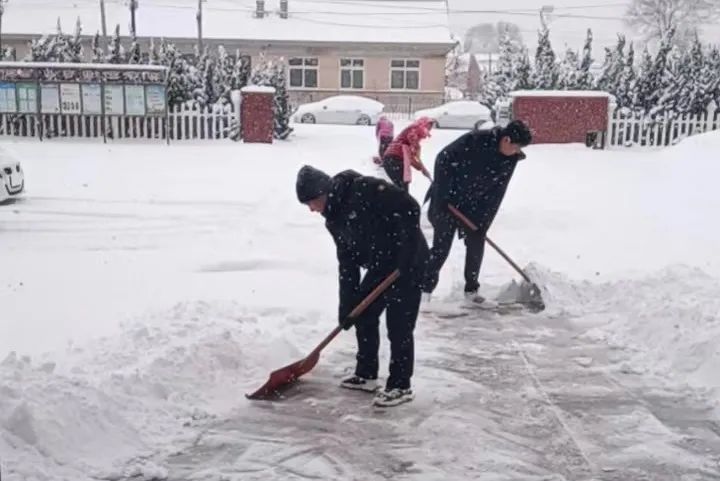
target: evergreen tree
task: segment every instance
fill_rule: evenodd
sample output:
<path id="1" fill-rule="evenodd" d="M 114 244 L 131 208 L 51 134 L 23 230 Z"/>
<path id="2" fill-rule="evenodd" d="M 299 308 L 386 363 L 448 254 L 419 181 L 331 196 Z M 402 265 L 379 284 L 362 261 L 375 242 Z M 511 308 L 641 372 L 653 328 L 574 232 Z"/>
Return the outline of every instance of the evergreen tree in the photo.
<path id="1" fill-rule="evenodd" d="M 580 64 L 579 73 L 577 83 L 577 88 L 581 90 L 589 90 L 593 88 L 594 82 L 593 75 L 590 69 L 594 61 L 592 57 L 592 45 L 593 37 L 592 30 L 588 29 L 583 51 L 582 60 Z"/>
<path id="2" fill-rule="evenodd" d="M 202 84 L 202 80 L 198 76 L 196 68 L 189 65 L 185 59 L 178 53 L 174 44 L 166 42 L 163 38 L 160 45 L 159 54 L 159 64 L 168 67 L 168 104 L 171 106 L 176 106 L 184 103 L 193 98 L 193 95 Z"/>
<path id="3" fill-rule="evenodd" d="M 632 43 L 630 43 L 627 55 L 624 60 L 624 65 L 622 70 L 620 73 L 615 94 L 618 107 L 632 108 L 634 103 L 634 98 L 633 89 L 636 78 L 634 63 L 634 47 Z"/>
<path id="4" fill-rule="evenodd" d="M 47 36 L 43 36 L 36 40 L 31 40 L 30 51 L 26 57 L 26 61 L 39 62 L 43 62 L 48 61 L 48 51 L 52 42 L 51 38 Z"/>
<path id="5" fill-rule="evenodd" d="M 275 90 L 274 103 L 274 137 L 280 139 L 287 139 L 293 130 L 290 126 L 290 118 L 292 113 L 290 108 L 289 95 L 287 88 L 287 79 L 286 75 L 287 67 L 284 61 L 276 64 L 273 78 Z"/>
<path id="6" fill-rule="evenodd" d="M 5 61 L 15 61 L 16 59 L 17 53 L 15 48 L 13 47 L 3 47 L 0 51 L 0 60 Z"/>
<path id="7" fill-rule="evenodd" d="M 555 54 L 552 48 L 549 36 L 549 29 L 543 20 L 542 28 L 538 33 L 538 43 L 535 60 L 535 70 L 533 74 L 533 84 L 536 89 L 545 90 L 551 90 L 557 87 L 558 74 Z"/>
<path id="8" fill-rule="evenodd" d="M 236 53 L 236 61 L 233 69 L 231 85 L 231 90 L 238 90 L 248 85 L 251 75 L 251 61 L 249 56 L 243 55 L 238 50 Z"/>
<path id="9" fill-rule="evenodd" d="M 633 90 L 633 108 L 645 111 L 650 101 L 649 97 L 652 93 L 652 81 L 653 59 L 646 45 L 642 58 L 637 75 Z"/>
<path id="10" fill-rule="evenodd" d="M 670 29 L 668 33 L 663 39 L 660 45 L 659 50 L 654 59 L 648 84 L 650 93 L 647 97 L 646 104 L 643 109 L 652 115 L 666 112 L 666 102 L 675 94 L 671 90 L 673 80 L 670 76 L 670 71 L 668 68 L 668 56 L 672 48 L 674 35 L 674 29 Z"/>
<path id="11" fill-rule="evenodd" d="M 218 66 L 216 70 L 217 79 L 216 83 L 218 86 L 220 100 L 224 102 L 230 102 L 230 93 L 232 89 L 233 79 L 233 75 L 235 67 L 235 63 L 232 57 L 227 52 L 223 45 L 218 47 Z"/>
<path id="12" fill-rule="evenodd" d="M 510 35 L 507 28 L 500 32 L 499 49 L 499 57 L 497 67 L 494 71 L 487 76 L 482 83 L 481 96 L 482 101 L 492 108 L 498 99 L 505 97 L 510 92 L 518 89 L 519 77 L 518 67 L 521 63 L 521 58 L 524 54 L 524 47 L 517 39 Z"/>
<path id="13" fill-rule="evenodd" d="M 706 59 L 701 76 L 702 80 L 702 84 L 708 100 L 708 104 L 713 101 L 715 102 L 716 106 L 720 106 L 720 51 L 717 46 L 714 46 L 705 57 Z"/>
<path id="14" fill-rule="evenodd" d="M 558 68 L 559 75 L 558 78 L 558 88 L 562 90 L 575 90 L 580 88 L 580 80 L 581 72 L 579 69 L 579 60 L 577 52 L 571 49 L 567 49 L 565 56 Z"/>
<path id="15" fill-rule="evenodd" d="M 148 61 L 149 65 L 160 65 L 160 56 L 159 54 L 153 38 L 151 38 L 150 43 L 150 48 Z"/>
<path id="16" fill-rule="evenodd" d="M 532 66 L 530 61 L 528 49 L 523 46 L 522 52 L 518 57 L 518 62 L 516 72 L 516 80 L 514 88 L 516 90 L 525 90 L 534 88 L 532 81 Z"/>
<path id="17" fill-rule="evenodd" d="M 121 45 L 120 32 L 120 28 L 119 24 L 115 27 L 115 32 L 111 41 L 108 47 L 108 52 L 106 60 L 107 63 L 116 64 L 120 64 L 125 63 L 125 52 L 123 46 Z"/>
<path id="18" fill-rule="evenodd" d="M 136 35 L 132 30 L 131 35 L 132 40 L 130 49 L 127 55 L 127 64 L 142 64 L 142 56 L 139 44 Z"/>
<path id="19" fill-rule="evenodd" d="M 100 35 L 98 31 L 93 38 L 92 43 L 92 56 L 91 63 L 103 63 L 105 60 L 104 52 L 100 46 Z"/>
<path id="20" fill-rule="evenodd" d="M 76 23 L 73 37 L 67 39 L 67 55 L 65 61 L 78 63 L 83 61 L 83 49 L 81 36 L 82 32 L 82 26 L 80 18 L 78 16 Z"/>
<path id="21" fill-rule="evenodd" d="M 604 63 L 596 85 L 597 89 L 611 93 L 613 95 L 617 96 L 622 75 L 626 65 L 624 50 L 626 41 L 624 35 L 618 35 L 618 41 L 614 50 L 606 49 L 606 54 Z"/>

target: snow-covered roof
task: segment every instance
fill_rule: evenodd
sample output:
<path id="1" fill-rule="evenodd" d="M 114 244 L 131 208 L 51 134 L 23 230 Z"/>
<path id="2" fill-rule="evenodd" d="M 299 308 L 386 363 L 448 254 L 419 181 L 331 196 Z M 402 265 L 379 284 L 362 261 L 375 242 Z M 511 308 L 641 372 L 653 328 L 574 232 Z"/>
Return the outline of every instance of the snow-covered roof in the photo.
<path id="1" fill-rule="evenodd" d="M 206 39 L 235 40 L 383 43 L 394 44 L 452 44 L 446 2 L 442 0 L 340 0 L 327 1 L 307 0 L 289 0 L 289 18 L 280 18 L 280 0 L 265 0 L 265 18 L 255 18 L 256 0 L 213 0 L 203 3 L 203 34 Z M 97 2 L 61 0 L 29 1 L 20 0 L 6 4 L 3 19 L 3 34 L 49 34 L 55 32 L 58 16 L 66 33 L 72 33 L 77 17 L 81 19 L 84 34 L 92 35 L 101 30 L 100 10 Z M 136 14 L 137 33 L 139 37 L 193 38 L 197 36 L 197 0 L 149 0 L 140 2 Z M 129 35 L 130 11 L 125 2 L 118 0 L 105 0 L 108 35 L 113 33 L 116 23 L 120 25 L 121 35 Z"/>
<path id="2" fill-rule="evenodd" d="M 242 88 L 241 91 L 243 93 L 260 93 L 275 94 L 275 88 L 267 86 L 250 85 Z"/>
<path id="3" fill-rule="evenodd" d="M 167 70 L 167 66 L 140 65 L 136 65 L 96 63 L 75 63 L 29 62 L 5 61 L 0 61 L 0 67 L 11 68 L 27 68 L 31 67 L 38 68 L 61 68 L 65 70 L 72 69 L 112 70 L 141 71 L 154 71 L 163 72 Z"/>
<path id="4" fill-rule="evenodd" d="M 601 91 L 579 90 L 521 90 L 519 91 L 514 91 L 509 93 L 508 96 L 513 97 L 593 97 L 608 98 L 613 97 L 609 93 Z"/>

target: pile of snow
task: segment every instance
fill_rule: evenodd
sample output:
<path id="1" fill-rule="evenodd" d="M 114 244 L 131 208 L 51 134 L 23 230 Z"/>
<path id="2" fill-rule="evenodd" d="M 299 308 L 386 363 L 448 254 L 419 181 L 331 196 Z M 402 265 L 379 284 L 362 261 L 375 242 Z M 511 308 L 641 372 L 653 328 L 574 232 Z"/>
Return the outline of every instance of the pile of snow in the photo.
<path id="1" fill-rule="evenodd" d="M 249 313 L 239 305 L 201 302 L 174 306 L 172 310 L 144 318 L 141 323 L 125 326 L 120 336 L 100 339 L 89 345 L 69 346 L 61 365 L 11 353 L 0 364 L 0 446 L 4 455 L 4 475 L 24 479 L 53 479 L 60 475 L 80 481 L 95 479 L 166 479 L 168 470 L 156 462 L 184 445 L 189 445 L 197 435 L 193 422 L 228 413 L 249 393 L 265 382 L 269 366 L 279 366 L 302 357 L 298 348 L 287 341 L 288 334 L 305 319 L 269 311 Z"/>

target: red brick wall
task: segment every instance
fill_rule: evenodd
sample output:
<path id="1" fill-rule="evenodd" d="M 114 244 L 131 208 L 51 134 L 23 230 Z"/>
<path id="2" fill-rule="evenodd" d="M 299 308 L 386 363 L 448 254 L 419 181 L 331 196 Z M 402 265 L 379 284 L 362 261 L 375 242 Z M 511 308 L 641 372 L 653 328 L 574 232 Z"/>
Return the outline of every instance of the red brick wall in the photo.
<path id="1" fill-rule="evenodd" d="M 533 143 L 572 143 L 579 142 L 584 143 L 587 131 L 607 131 L 608 113 L 608 99 L 601 97 L 529 97 L 516 96 L 512 103 L 513 117 L 527 122 L 533 132 Z"/>
<path id="2" fill-rule="evenodd" d="M 272 143 L 274 122 L 273 111 L 273 93 L 243 92 L 242 96 L 241 109 L 242 138 L 245 143 Z"/>

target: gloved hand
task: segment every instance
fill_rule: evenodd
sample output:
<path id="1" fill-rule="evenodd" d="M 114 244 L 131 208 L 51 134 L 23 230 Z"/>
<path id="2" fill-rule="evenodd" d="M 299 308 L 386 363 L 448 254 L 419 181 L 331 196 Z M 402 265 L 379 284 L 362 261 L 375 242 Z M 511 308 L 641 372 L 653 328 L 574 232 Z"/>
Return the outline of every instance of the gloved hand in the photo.
<path id="1" fill-rule="evenodd" d="M 341 318 L 339 321 L 339 325 L 342 329 L 347 330 L 349 330 L 355 323 L 356 319 L 348 317 L 344 317 L 346 318 Z"/>

